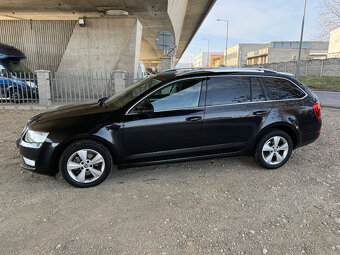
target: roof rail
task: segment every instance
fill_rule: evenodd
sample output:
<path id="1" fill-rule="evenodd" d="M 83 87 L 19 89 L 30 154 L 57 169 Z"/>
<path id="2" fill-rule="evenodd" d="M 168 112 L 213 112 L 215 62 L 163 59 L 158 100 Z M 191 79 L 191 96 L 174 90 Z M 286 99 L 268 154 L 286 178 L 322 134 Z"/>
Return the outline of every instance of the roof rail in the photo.
<path id="1" fill-rule="evenodd" d="M 270 69 L 262 68 L 246 68 L 248 67 L 241 68 L 221 67 L 195 67 L 191 68 L 181 68 L 169 69 L 161 72 L 163 73 L 170 72 L 182 71 L 186 71 L 188 72 L 184 72 L 180 75 L 184 75 L 186 74 L 200 71 L 203 72 L 216 72 L 214 73 L 223 72 L 263 72 L 278 73 L 275 71 Z"/>

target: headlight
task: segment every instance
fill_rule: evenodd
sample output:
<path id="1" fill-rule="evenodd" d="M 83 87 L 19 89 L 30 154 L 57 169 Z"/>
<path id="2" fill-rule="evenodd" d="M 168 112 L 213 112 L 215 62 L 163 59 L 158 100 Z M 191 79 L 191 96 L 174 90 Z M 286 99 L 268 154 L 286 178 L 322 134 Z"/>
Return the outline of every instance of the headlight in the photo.
<path id="1" fill-rule="evenodd" d="M 29 143 L 43 143 L 48 135 L 50 133 L 37 131 L 29 130 L 28 130 L 25 136 L 24 140 Z"/>
<path id="2" fill-rule="evenodd" d="M 37 86 L 34 82 L 28 81 L 24 82 L 27 83 L 25 84 L 31 88 L 37 88 Z"/>

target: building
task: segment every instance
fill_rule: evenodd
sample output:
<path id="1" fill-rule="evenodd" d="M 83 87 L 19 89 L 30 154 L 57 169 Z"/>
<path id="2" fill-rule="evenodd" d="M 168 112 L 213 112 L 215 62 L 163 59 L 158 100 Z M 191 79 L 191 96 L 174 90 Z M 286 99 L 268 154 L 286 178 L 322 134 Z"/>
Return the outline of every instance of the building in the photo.
<path id="1" fill-rule="evenodd" d="M 209 66 L 212 67 L 220 67 L 225 65 L 224 60 L 224 55 L 223 53 L 221 54 L 215 55 L 211 55 L 210 58 Z"/>
<path id="2" fill-rule="evenodd" d="M 283 62 L 296 61 L 298 57 L 299 51 L 298 49 L 289 49 L 277 48 L 269 47 L 256 51 L 252 51 L 247 54 L 247 65 L 254 65 Z M 301 60 L 307 60 L 309 57 L 309 51 L 311 50 L 306 49 L 302 49 L 301 54 Z"/>
<path id="3" fill-rule="evenodd" d="M 258 50 L 264 47 L 264 44 L 253 43 L 247 44 L 241 43 L 228 48 L 227 57 L 227 67 L 242 67 L 247 65 L 247 54 L 248 52 Z M 224 51 L 224 56 L 226 55 L 226 51 Z"/>
<path id="4" fill-rule="evenodd" d="M 194 67 L 209 67 L 210 65 L 210 60 L 212 56 L 223 56 L 223 52 L 210 52 L 208 55 L 208 52 L 201 52 L 200 54 L 195 57 L 194 62 Z"/>
<path id="5" fill-rule="evenodd" d="M 258 50 L 254 50 L 247 53 L 247 65 L 259 65 L 264 64 L 284 62 L 295 61 L 298 59 L 299 49 L 299 42 L 295 41 L 276 41 L 263 44 L 264 47 Z M 328 48 L 329 42 L 318 42 L 306 41 L 302 43 L 301 60 L 324 59 L 327 57 Z"/>
<path id="6" fill-rule="evenodd" d="M 327 57 L 330 58 L 340 58 L 340 28 L 338 28 L 330 33 L 330 41 L 329 46 L 328 53 Z"/>
<path id="7" fill-rule="evenodd" d="M 157 67 L 176 64 L 214 4 L 216 0 L 135 0 L 131 1 L 119 0 L 110 1 L 90 0 L 69 1 L 51 0 L 30 0 L 24 1 L 14 0 L 12 1 L 0 1 L 0 42 L 13 46 L 21 50 L 27 57 L 25 63 L 31 70 L 44 69 L 61 72 L 96 72 L 118 70 L 123 70 L 131 74 L 136 74 L 139 61 L 143 61 L 146 67 Z M 158 48 L 156 44 L 156 35 L 163 30 L 167 30 L 173 34 L 173 43 L 177 48 L 177 56 L 164 58 L 164 51 Z"/>

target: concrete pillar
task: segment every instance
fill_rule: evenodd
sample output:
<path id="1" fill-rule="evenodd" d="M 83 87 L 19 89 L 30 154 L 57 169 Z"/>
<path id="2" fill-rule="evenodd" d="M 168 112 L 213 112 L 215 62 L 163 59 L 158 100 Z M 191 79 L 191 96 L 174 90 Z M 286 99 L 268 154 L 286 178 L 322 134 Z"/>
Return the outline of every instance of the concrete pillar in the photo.
<path id="1" fill-rule="evenodd" d="M 142 26 L 138 19 L 134 17 L 101 17 L 99 18 L 86 18 L 85 27 L 81 27 L 77 24 L 75 27 L 64 54 L 58 68 L 58 72 L 110 72 L 114 70 L 123 70 L 134 75 L 138 69 L 138 65 L 142 33 Z"/>
<path id="2" fill-rule="evenodd" d="M 38 87 L 39 99 L 39 105 L 42 106 L 47 107 L 51 105 L 51 90 L 50 75 L 50 71 L 46 70 L 36 70 Z"/>
<path id="3" fill-rule="evenodd" d="M 171 57 L 162 57 L 161 60 L 161 70 L 164 71 L 170 69 L 172 69 L 174 65 L 173 64 L 173 58 Z"/>
<path id="4" fill-rule="evenodd" d="M 121 70 L 117 70 L 113 72 L 113 77 L 115 88 L 114 86 L 115 92 L 114 90 L 115 94 L 116 94 L 122 91 L 126 88 L 126 72 Z"/>

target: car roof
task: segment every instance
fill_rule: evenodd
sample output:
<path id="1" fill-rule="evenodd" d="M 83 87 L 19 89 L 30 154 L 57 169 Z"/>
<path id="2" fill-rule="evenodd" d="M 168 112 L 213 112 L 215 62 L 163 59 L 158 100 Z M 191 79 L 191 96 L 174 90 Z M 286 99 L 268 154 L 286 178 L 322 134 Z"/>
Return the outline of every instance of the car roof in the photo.
<path id="1" fill-rule="evenodd" d="M 206 67 L 202 68 L 189 68 L 169 69 L 164 71 L 159 74 L 168 75 L 174 77 L 192 76 L 199 75 L 203 75 L 224 74 L 236 74 L 234 73 L 243 74 L 257 74 L 262 75 L 260 74 L 286 76 L 293 77 L 294 75 L 293 74 L 278 72 L 270 69 L 260 68 L 239 68 L 219 67 Z"/>
<path id="2" fill-rule="evenodd" d="M 1 43 L 0 44 L 0 60 L 15 59 L 21 59 L 25 58 L 25 55 L 21 51 L 16 48 L 12 46 Z"/>
<path id="3" fill-rule="evenodd" d="M 294 75 L 293 74 L 278 72 L 270 69 L 258 68 L 239 68 L 217 67 L 205 68 L 186 68 L 172 69 L 166 70 L 157 74 L 156 77 L 164 82 L 167 82 L 180 79 L 187 78 L 196 78 L 208 76 L 227 75 L 244 75 L 267 76 L 280 77 L 295 81 Z"/>

